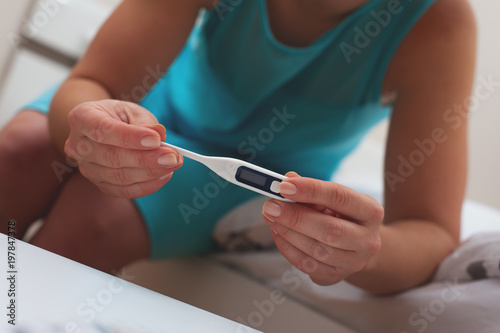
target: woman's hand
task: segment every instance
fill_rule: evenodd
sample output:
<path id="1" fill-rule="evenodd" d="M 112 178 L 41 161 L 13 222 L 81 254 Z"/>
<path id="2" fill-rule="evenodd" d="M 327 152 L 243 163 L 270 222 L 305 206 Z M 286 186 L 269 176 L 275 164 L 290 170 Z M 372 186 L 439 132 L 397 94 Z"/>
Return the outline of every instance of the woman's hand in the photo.
<path id="1" fill-rule="evenodd" d="M 283 196 L 298 203 L 289 203 L 276 200 L 270 200 L 265 203 L 263 209 L 264 218 L 271 228 L 275 242 L 279 250 L 290 263 L 310 276 L 311 280 L 320 285 L 330 285 L 338 282 L 363 269 L 374 255 L 378 253 L 381 247 L 381 242 L 379 231 L 383 218 L 384 212 L 382 206 L 372 198 L 368 196 L 336 183 L 301 177 L 294 173 L 288 173 L 290 178 L 282 182 L 279 189 Z"/>
<path id="2" fill-rule="evenodd" d="M 160 147 L 160 143 L 166 139 L 166 130 L 149 111 L 133 103 L 111 100 L 103 100 L 98 102 L 90 102 L 81 104 L 73 109 L 68 116 L 68 121 L 70 128 L 70 134 L 65 144 L 65 153 L 77 161 L 81 174 L 99 187 L 102 192 L 119 197 L 131 199 L 148 195 L 155 192 L 170 180 L 173 171 L 179 168 L 183 162 L 182 156 L 170 148 Z"/>

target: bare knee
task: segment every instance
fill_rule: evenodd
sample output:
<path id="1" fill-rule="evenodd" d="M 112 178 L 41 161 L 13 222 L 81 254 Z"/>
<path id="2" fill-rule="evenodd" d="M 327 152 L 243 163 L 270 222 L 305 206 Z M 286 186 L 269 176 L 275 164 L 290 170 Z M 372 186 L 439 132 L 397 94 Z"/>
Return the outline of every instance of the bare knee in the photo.
<path id="1" fill-rule="evenodd" d="M 131 261 L 129 258 L 121 258 L 113 254 L 113 252 L 118 252 L 119 244 L 116 244 L 116 234 L 120 228 L 104 218 L 94 216 L 93 214 L 79 212 L 72 216 L 68 216 L 63 220 L 59 216 L 49 216 L 45 224 L 31 242 L 35 245 L 57 254 L 78 262 L 109 273 L 119 270 Z M 91 211 L 90 206 L 87 210 Z"/>
<path id="2" fill-rule="evenodd" d="M 49 132 L 47 116 L 35 111 L 24 111 L 13 118 L 0 132 L 0 216 L 1 220 L 14 219 L 18 222 L 18 235 L 22 236 L 31 223 L 44 216 L 62 182 L 63 176 L 57 175 L 52 164 L 64 162 L 62 155 L 58 154 L 52 143 Z"/>
<path id="3" fill-rule="evenodd" d="M 49 132 L 46 116 L 34 111 L 25 111 L 16 116 L 0 133 L 0 166 L 11 168 L 14 173 L 19 172 L 49 155 L 55 156 L 56 151 L 52 143 Z"/>
<path id="4" fill-rule="evenodd" d="M 142 234 L 135 235 L 124 220 L 122 224 L 111 214 L 108 216 L 93 216 L 83 215 L 75 218 L 72 222 L 84 226 L 83 229 L 78 228 L 79 232 L 71 231 L 67 233 L 67 238 L 65 241 L 69 257 L 100 270 L 110 273 L 117 272 L 127 265 L 136 260 L 143 259 L 148 256 L 149 242 L 145 238 L 143 243 L 138 243 L 138 239 L 144 238 Z M 69 224 L 68 228 L 72 228 Z"/>
<path id="5" fill-rule="evenodd" d="M 65 185 L 47 218 L 46 224 L 33 240 L 33 244 L 101 270 L 109 272 L 120 269 L 134 260 L 143 259 L 149 255 L 149 238 L 143 220 L 132 201 L 125 199 L 111 197 L 102 193 L 92 184 L 80 174 L 75 174 Z"/>

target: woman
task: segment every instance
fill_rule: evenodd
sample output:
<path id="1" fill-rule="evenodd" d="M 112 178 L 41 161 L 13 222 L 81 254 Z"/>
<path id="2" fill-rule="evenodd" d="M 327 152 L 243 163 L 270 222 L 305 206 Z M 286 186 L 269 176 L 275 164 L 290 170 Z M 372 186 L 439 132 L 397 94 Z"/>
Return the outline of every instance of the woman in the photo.
<path id="1" fill-rule="evenodd" d="M 281 253 L 295 266 L 304 271 L 318 284 L 329 285 L 344 280 L 374 293 L 395 293 L 427 282 L 440 262 L 459 242 L 460 214 L 466 175 L 466 116 L 458 127 L 442 114 L 456 103 L 466 100 L 472 86 L 475 58 L 475 23 L 467 0 L 429 0 L 413 1 L 383 0 L 231 0 L 216 2 L 209 0 L 125 0 L 100 31 L 86 53 L 63 84 L 26 107 L 0 133 L 2 220 L 16 219 L 20 237 L 35 219 L 45 217 L 45 223 L 31 243 L 105 271 L 114 271 L 135 260 L 194 254 L 212 249 L 212 227 L 222 215 L 255 194 L 221 182 L 216 195 L 204 192 L 215 178 L 204 166 L 185 160 L 170 148 L 159 147 L 162 140 L 205 154 L 238 157 L 279 172 L 295 170 L 280 186 L 281 194 L 297 204 L 269 201 L 263 207 L 263 216 Z M 353 150 L 370 127 L 390 114 L 391 122 L 385 160 L 385 211 L 374 199 L 328 180 L 344 156 Z M 208 10 L 198 17 L 201 8 Z"/>

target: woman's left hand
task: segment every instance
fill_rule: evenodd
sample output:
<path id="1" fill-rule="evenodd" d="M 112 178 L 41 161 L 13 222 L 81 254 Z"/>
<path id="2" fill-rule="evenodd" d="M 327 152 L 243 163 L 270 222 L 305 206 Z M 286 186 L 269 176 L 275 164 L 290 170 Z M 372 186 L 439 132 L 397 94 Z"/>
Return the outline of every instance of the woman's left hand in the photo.
<path id="1" fill-rule="evenodd" d="M 380 251 L 381 243 L 379 232 L 384 213 L 382 206 L 373 198 L 336 183 L 301 177 L 294 173 L 287 173 L 288 179 L 282 182 L 279 189 L 283 196 L 296 202 L 291 203 L 274 200 L 270 200 L 265 203 L 263 209 L 263 216 L 273 231 L 273 237 L 278 248 L 285 258 L 293 265 L 310 276 L 311 280 L 320 285 L 331 285 L 345 279 L 351 275 L 364 269 L 371 258 Z"/>

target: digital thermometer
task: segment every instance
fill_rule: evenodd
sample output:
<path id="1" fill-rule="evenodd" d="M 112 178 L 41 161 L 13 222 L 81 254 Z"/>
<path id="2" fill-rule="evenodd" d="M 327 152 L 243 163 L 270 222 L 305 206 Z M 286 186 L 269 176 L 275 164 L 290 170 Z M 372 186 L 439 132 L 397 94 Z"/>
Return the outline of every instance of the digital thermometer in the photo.
<path id="1" fill-rule="evenodd" d="M 233 158 L 210 156 L 204 156 L 170 144 L 162 142 L 162 146 L 172 148 L 182 155 L 203 164 L 213 171 L 218 175 L 229 182 L 267 196 L 281 201 L 294 202 L 285 198 L 280 194 L 278 189 L 281 181 L 287 178 L 287 177 L 261 167 L 252 164 L 248 162 Z"/>

